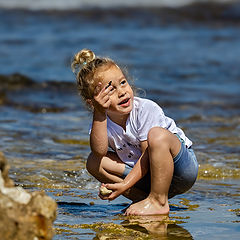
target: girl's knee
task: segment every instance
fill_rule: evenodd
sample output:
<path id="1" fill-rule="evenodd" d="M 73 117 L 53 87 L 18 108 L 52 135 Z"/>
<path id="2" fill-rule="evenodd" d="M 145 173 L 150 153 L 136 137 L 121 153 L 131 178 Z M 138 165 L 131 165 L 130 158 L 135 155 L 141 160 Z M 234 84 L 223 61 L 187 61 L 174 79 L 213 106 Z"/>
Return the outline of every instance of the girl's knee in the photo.
<path id="1" fill-rule="evenodd" d="M 159 127 L 154 127 L 149 130 L 147 141 L 148 141 L 148 145 L 151 149 L 151 147 L 167 146 L 170 138 L 170 134 L 172 134 L 167 130 L 163 128 Z"/>
<path id="2" fill-rule="evenodd" d="M 150 150 L 152 150 L 156 149 L 159 151 L 169 151 L 173 157 L 177 155 L 179 152 L 181 148 L 181 143 L 175 134 L 174 134 L 168 130 L 160 127 L 154 127 L 149 131 L 148 136 L 148 145 Z"/>

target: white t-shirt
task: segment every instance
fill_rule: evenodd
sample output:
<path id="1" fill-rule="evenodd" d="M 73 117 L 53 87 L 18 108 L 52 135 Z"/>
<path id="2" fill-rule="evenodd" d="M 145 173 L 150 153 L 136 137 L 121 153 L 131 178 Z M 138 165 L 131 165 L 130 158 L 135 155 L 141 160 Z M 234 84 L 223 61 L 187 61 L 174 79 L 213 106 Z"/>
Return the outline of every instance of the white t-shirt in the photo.
<path id="1" fill-rule="evenodd" d="M 164 115 L 162 108 L 154 102 L 150 100 L 137 97 L 134 97 L 133 108 L 126 123 L 126 132 L 122 127 L 110 120 L 110 118 L 107 118 L 107 125 L 108 135 L 109 147 L 113 149 L 117 154 L 122 161 L 131 166 L 134 166 L 136 162 L 137 162 L 141 155 L 141 147 L 140 142 L 146 140 L 147 140 L 147 136 L 150 129 L 157 126 L 167 129 L 173 133 L 177 133 L 185 142 L 186 146 L 190 147 L 193 143 L 187 138 L 182 130 L 176 126 L 174 120 Z"/>

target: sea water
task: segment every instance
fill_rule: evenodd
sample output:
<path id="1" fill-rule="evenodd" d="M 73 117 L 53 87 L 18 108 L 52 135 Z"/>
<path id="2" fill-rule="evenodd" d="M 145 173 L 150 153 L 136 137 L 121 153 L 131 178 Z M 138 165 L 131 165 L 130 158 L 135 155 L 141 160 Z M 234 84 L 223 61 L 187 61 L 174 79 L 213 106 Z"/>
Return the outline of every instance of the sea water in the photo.
<path id="1" fill-rule="evenodd" d="M 240 170 L 239 156 L 240 152 L 240 107 L 240 59 L 240 10 L 238 1 L 199 1 L 189 5 L 189 1 L 181 1 L 174 5 L 174 1 L 123 1 L 117 6 L 111 1 L 66 1 L 0 1 L 0 150 L 4 152 L 11 166 L 10 175 L 15 182 L 30 191 L 43 190 L 58 202 L 58 215 L 54 225 L 56 233 L 54 239 L 177 239 L 223 239 L 227 238 L 238 239 L 240 232 L 239 220 Z M 190 191 L 170 200 L 171 212 L 168 221 L 156 217 L 140 218 L 127 218 L 122 215 L 122 211 L 131 202 L 121 197 L 109 203 L 97 198 L 99 183 L 86 172 L 85 165 L 89 150 L 88 130 L 92 115 L 85 107 L 78 95 L 74 77 L 70 67 L 72 56 L 83 48 L 90 48 L 98 55 L 111 57 L 122 66 L 126 67 L 137 88 L 141 89 L 140 95 L 156 101 L 163 109 L 166 115 L 174 119 L 192 141 L 199 163 L 199 174 L 197 182 Z"/>

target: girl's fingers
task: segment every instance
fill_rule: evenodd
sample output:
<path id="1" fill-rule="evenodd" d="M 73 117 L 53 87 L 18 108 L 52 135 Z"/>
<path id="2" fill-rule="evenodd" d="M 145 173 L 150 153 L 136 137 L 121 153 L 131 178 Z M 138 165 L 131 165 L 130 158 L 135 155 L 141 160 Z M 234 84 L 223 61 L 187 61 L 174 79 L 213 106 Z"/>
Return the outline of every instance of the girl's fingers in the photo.
<path id="1" fill-rule="evenodd" d="M 102 86 L 102 83 L 99 82 L 94 91 L 94 97 L 95 103 L 93 104 L 95 108 L 102 109 L 104 112 L 104 109 L 108 109 L 111 104 L 111 98 L 110 100 L 111 92 L 113 88 L 111 85 L 112 84 L 105 85 L 107 86 Z"/>
<path id="2" fill-rule="evenodd" d="M 117 188 L 116 189 L 115 184 L 105 184 L 105 187 L 111 190 L 116 190 Z"/>
<path id="3" fill-rule="evenodd" d="M 111 201 L 115 199 L 116 197 L 111 194 L 107 199 L 107 200 Z"/>
<path id="4" fill-rule="evenodd" d="M 94 91 L 94 95 L 96 96 L 97 95 L 104 94 L 104 95 L 109 93 L 113 88 L 111 85 L 111 81 L 110 80 L 109 84 L 104 87 L 102 87 L 102 83 L 100 82 L 99 82 Z"/>
<path id="5" fill-rule="evenodd" d="M 102 105 L 102 104 L 106 104 L 110 99 L 109 90 L 101 90 L 99 94 L 93 98 L 95 99 L 95 100 Z"/>
<path id="6" fill-rule="evenodd" d="M 112 82 L 111 80 L 105 88 L 106 89 L 111 86 Z"/>
<path id="7" fill-rule="evenodd" d="M 111 101 L 108 95 L 107 95 L 103 97 L 102 100 L 101 99 L 99 103 L 104 107 L 109 107 L 109 106 L 111 102 Z"/>

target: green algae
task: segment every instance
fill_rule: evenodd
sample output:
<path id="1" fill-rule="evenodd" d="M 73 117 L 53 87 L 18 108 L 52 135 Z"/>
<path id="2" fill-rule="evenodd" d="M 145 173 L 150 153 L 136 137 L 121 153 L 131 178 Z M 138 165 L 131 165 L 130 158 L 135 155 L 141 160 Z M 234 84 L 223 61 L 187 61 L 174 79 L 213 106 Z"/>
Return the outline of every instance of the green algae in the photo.
<path id="1" fill-rule="evenodd" d="M 240 140 L 238 136 L 235 136 L 235 137 L 231 135 L 231 137 L 223 136 L 219 136 L 215 138 L 208 138 L 206 139 L 209 145 L 210 144 L 220 144 L 231 147 L 235 147 L 240 145 Z"/>
<path id="2" fill-rule="evenodd" d="M 229 212 L 233 212 L 237 215 L 236 216 L 240 217 L 240 208 L 236 208 L 238 209 L 228 209 Z"/>
<path id="3" fill-rule="evenodd" d="M 181 201 L 178 203 L 184 204 L 182 205 L 187 206 L 187 210 L 190 211 L 195 211 L 198 207 L 199 209 L 199 204 L 191 204 L 191 201 L 185 198 L 181 198 Z"/>
<path id="4" fill-rule="evenodd" d="M 53 138 L 53 141 L 57 143 L 66 144 L 75 144 L 80 145 L 89 146 L 89 140 L 85 140 L 69 139 L 61 139 Z"/>
<path id="5" fill-rule="evenodd" d="M 129 228 L 113 223 L 95 223 L 91 224 L 83 224 L 79 227 L 84 228 L 91 229 L 96 232 L 97 236 L 101 235 L 100 234 L 106 238 L 104 239 L 122 239 L 123 235 L 124 237 L 124 239 L 135 239 L 139 240 L 142 239 L 144 240 L 151 239 L 149 235 L 148 237 L 148 233 L 146 233 Z"/>
<path id="6" fill-rule="evenodd" d="M 54 196 L 59 197 L 64 197 L 62 196 L 69 197 L 75 197 L 79 199 L 90 199 L 94 200 L 97 199 L 96 194 L 96 193 L 87 192 L 85 193 L 79 194 L 75 192 L 71 191 L 70 192 L 67 188 L 65 189 L 63 190 L 65 191 L 59 191 L 53 194 Z M 94 202 L 92 201 L 90 201 L 90 205 L 94 205 Z"/>
<path id="7" fill-rule="evenodd" d="M 87 224 L 72 224 L 74 225 L 66 224 L 58 224 L 58 234 L 62 234 L 62 228 L 77 229 L 81 228 L 82 229 L 90 229 L 96 232 L 96 240 L 101 234 L 102 238 L 100 239 L 117 239 L 121 240 L 124 235 L 124 239 L 129 240 L 133 239 L 140 240 L 142 239 L 145 240 L 151 239 L 148 235 L 147 233 L 143 233 L 132 229 L 125 228 L 124 226 L 117 224 L 110 222 L 112 223 L 107 223 L 97 222 L 99 223 Z M 64 229 L 63 232 L 65 231 Z M 67 230 L 70 231 L 72 230 Z"/>
<path id="8" fill-rule="evenodd" d="M 209 164 L 202 164 L 204 165 L 199 165 L 199 170 L 198 179 L 212 180 L 215 179 L 224 179 L 228 178 L 233 179 L 239 179 L 240 177 L 240 169 L 238 168 L 227 168 L 226 166 L 224 167 L 215 167 Z"/>
<path id="9" fill-rule="evenodd" d="M 188 231 L 181 227 L 175 224 L 185 223 L 182 221 L 169 219 L 169 217 L 165 215 L 156 215 L 154 216 L 137 216 L 123 217 L 124 221 L 119 224 L 112 222 L 99 222 L 88 224 L 57 224 L 55 228 L 59 230 L 57 234 L 67 234 L 75 229 L 86 229 L 94 231 L 96 235 L 94 239 L 114 239 L 137 240 L 160 239 L 169 239 L 169 235 L 173 239 L 186 239 L 191 239 L 191 235 Z M 65 229 L 69 230 L 65 233 Z M 188 217 L 181 217 L 185 219 Z"/>

